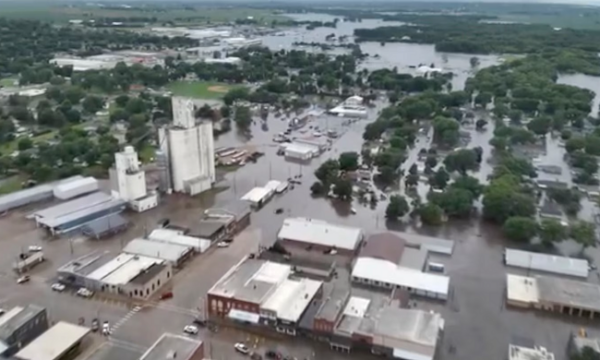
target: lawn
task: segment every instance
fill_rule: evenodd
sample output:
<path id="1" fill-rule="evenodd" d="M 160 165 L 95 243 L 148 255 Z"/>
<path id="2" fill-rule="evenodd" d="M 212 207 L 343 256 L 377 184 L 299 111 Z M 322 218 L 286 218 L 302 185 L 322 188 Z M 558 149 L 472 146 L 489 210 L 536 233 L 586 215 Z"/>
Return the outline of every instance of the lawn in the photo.
<path id="1" fill-rule="evenodd" d="M 0 79 L 0 85 L 6 87 L 12 87 L 16 86 L 13 84 L 19 79 L 15 78 L 2 78 L 4 79 Z"/>
<path id="2" fill-rule="evenodd" d="M 8 155 L 18 149 L 18 143 L 21 138 L 17 138 L 9 143 L 4 144 L 0 146 L 0 153 L 4 155 Z M 32 142 L 34 143 L 51 140 L 55 137 L 58 131 L 52 131 L 47 133 L 31 138 Z"/>
<path id="3" fill-rule="evenodd" d="M 20 176 L 14 176 L 8 179 L 3 179 L 0 183 L 0 195 L 11 193 L 16 191 L 21 190 L 22 186 L 21 187 L 22 182 L 24 179 Z"/>
<path id="4" fill-rule="evenodd" d="M 223 97 L 232 87 L 232 86 L 225 84 L 207 82 L 193 81 L 179 81 L 168 84 L 167 88 L 176 96 L 179 96 L 206 99 L 218 99 Z"/>

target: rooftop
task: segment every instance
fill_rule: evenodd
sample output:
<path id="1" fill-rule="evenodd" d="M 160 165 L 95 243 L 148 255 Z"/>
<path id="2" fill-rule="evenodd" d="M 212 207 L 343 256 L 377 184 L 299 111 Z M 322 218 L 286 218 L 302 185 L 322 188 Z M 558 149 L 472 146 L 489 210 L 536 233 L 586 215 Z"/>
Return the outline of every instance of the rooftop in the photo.
<path id="1" fill-rule="evenodd" d="M 182 259 L 187 254 L 192 251 L 191 247 L 167 243 L 141 239 L 134 239 L 127 244 L 123 250 L 124 253 L 135 254 L 143 256 L 153 257 L 175 263 Z"/>
<path id="2" fill-rule="evenodd" d="M 294 323 L 298 321 L 317 293 L 322 286 L 322 282 L 303 278 L 301 279 L 287 279 L 283 281 L 273 293 L 265 302 L 262 308 L 274 311 L 279 319 Z"/>
<path id="3" fill-rule="evenodd" d="M 255 187 L 243 196 L 241 199 L 247 201 L 251 203 L 259 203 L 269 196 L 272 192 L 268 189 L 264 187 Z"/>
<path id="4" fill-rule="evenodd" d="M 110 285 L 124 285 L 136 278 L 141 274 L 143 274 L 151 268 L 158 265 L 162 265 L 164 261 L 156 258 L 127 254 L 122 254 L 117 256 L 114 261 L 107 264 L 89 276 L 89 277 Z M 100 278 L 95 278 L 94 275 L 103 277 Z"/>
<path id="5" fill-rule="evenodd" d="M 203 219 L 193 224 L 190 229 L 190 235 L 200 238 L 211 239 L 220 231 L 225 227 L 225 222 L 217 220 L 205 220 Z"/>
<path id="6" fill-rule="evenodd" d="M 111 215 L 97 219 L 87 223 L 84 228 L 84 231 L 89 234 L 95 236 L 99 236 L 108 232 L 115 231 L 124 228 L 128 225 L 128 221 L 119 214 L 111 214 Z"/>
<path id="7" fill-rule="evenodd" d="M 79 341 L 90 332 L 89 328 L 76 325 L 61 321 L 35 339 L 28 345 L 19 351 L 14 357 L 24 360 L 54 360 L 59 358 L 67 352 L 73 345 Z"/>
<path id="8" fill-rule="evenodd" d="M 305 218 L 289 218 L 285 219 L 277 237 L 279 239 L 292 240 L 317 245 L 335 247 L 339 249 L 355 250 L 359 245 L 363 237 L 362 230 L 357 228 L 336 225 L 324 221 Z"/>
<path id="9" fill-rule="evenodd" d="M 362 257 L 367 257 L 389 261 L 395 264 L 399 264 L 405 249 L 406 242 L 402 238 L 391 233 L 387 232 L 385 233 L 374 234 L 368 237 L 364 246 L 361 250 L 360 255 Z"/>
<path id="10" fill-rule="evenodd" d="M 589 264 L 587 260 L 531 252 L 513 249 L 505 249 L 505 260 L 507 265 L 515 267 L 565 275 L 587 278 L 589 273 Z"/>
<path id="11" fill-rule="evenodd" d="M 512 301 L 527 304 L 536 304 L 539 300 L 539 295 L 536 281 L 532 278 L 517 275 L 507 274 L 507 298 Z"/>
<path id="12" fill-rule="evenodd" d="M 350 294 L 350 288 L 346 286 L 334 285 L 330 287 L 328 283 L 324 288 L 323 300 L 315 316 L 315 318 L 333 322 L 338 318 Z"/>
<path id="13" fill-rule="evenodd" d="M 509 354 L 508 359 L 511 360 L 554 360 L 555 358 L 554 354 L 550 352 L 546 349 L 542 347 L 536 346 L 532 348 L 523 347 L 515 345 L 510 344 L 508 351 Z"/>
<path id="14" fill-rule="evenodd" d="M 536 279 L 539 296 L 541 301 L 556 303 L 589 310 L 593 311 L 600 312 L 600 286 L 592 283 L 542 276 L 537 276 Z"/>
<path id="15" fill-rule="evenodd" d="M 191 247 L 202 252 L 208 248 L 211 244 L 210 240 L 193 237 L 182 234 L 182 231 L 170 229 L 154 229 L 147 238 L 150 240 L 160 242 L 173 244 Z"/>
<path id="16" fill-rule="evenodd" d="M 228 216 L 230 215 L 235 217 L 236 219 L 240 219 L 250 214 L 251 210 L 247 202 L 242 200 L 233 200 L 221 206 L 216 206 L 205 211 L 204 215 L 210 218 L 224 216 L 222 215 Z"/>
<path id="17" fill-rule="evenodd" d="M 91 194 L 52 206 L 42 210 L 36 211 L 33 215 L 39 219 L 54 219 L 71 214 L 92 206 L 110 201 L 113 198 L 109 195 L 101 192 L 96 192 Z"/>
<path id="18" fill-rule="evenodd" d="M 254 259 L 246 259 L 237 266 L 231 269 L 217 282 L 209 292 L 212 295 L 237 299 L 253 303 L 263 303 L 277 286 L 286 280 L 291 272 L 291 268 L 289 265 L 281 264 Z"/>
<path id="19" fill-rule="evenodd" d="M 94 272 L 98 269 L 102 267 L 113 260 L 114 258 L 111 254 L 107 253 L 97 252 L 93 252 L 82 256 L 74 260 L 69 262 L 58 269 L 59 274 L 60 272 L 76 274 L 83 276 L 86 276 Z"/>
<path id="20" fill-rule="evenodd" d="M 202 345 L 202 341 L 196 340 L 184 336 L 167 333 L 164 333 L 140 358 L 140 360 L 162 360 L 169 359 L 188 360 L 193 357 Z"/>
<path id="21" fill-rule="evenodd" d="M 16 330 L 20 328 L 34 318 L 39 314 L 46 311 L 46 309 L 42 307 L 35 305 L 31 304 L 24 307 L 19 307 L 10 311 L 6 314 L 0 318 L 2 321 L 0 324 L 0 339 L 5 339 L 12 335 Z M 12 316 L 8 317 L 9 313 Z M 5 316 L 8 319 L 4 320 Z"/>
<path id="22" fill-rule="evenodd" d="M 129 281 L 129 283 L 143 285 L 154 279 L 157 275 L 161 273 L 167 266 L 166 264 L 157 264 L 155 263 L 141 272 L 136 276 Z"/>

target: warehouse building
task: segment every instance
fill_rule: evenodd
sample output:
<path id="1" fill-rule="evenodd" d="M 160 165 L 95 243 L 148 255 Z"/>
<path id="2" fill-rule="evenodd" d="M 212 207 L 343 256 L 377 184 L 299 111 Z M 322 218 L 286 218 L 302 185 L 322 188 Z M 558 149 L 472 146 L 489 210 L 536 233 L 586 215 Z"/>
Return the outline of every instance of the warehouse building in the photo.
<path id="1" fill-rule="evenodd" d="M 541 276 L 529 277 L 507 274 L 507 304 L 512 306 L 526 308 L 531 308 L 593 319 L 600 317 L 600 286 L 596 284 L 571 280 Z"/>
<path id="2" fill-rule="evenodd" d="M 143 239 L 134 239 L 127 244 L 123 250 L 123 252 L 129 254 L 155 258 L 164 260 L 174 267 L 179 267 L 188 259 L 193 255 L 194 251 L 193 247 L 176 244 L 155 241 Z"/>
<path id="3" fill-rule="evenodd" d="M 83 178 L 82 176 L 75 176 L 54 183 L 44 184 L 14 192 L 1 196 L 0 197 L 0 213 L 15 209 L 24 206 L 33 204 L 38 202 L 50 200 L 54 197 L 54 190 L 55 186 L 68 183 Z"/>
<path id="4" fill-rule="evenodd" d="M 35 305 L 28 305 L 21 307 L 15 307 L 8 311 L 0 317 L 0 356 L 10 356 L 14 354 L 48 329 L 48 319 L 46 309 Z"/>
<path id="5" fill-rule="evenodd" d="M 213 242 L 218 240 L 224 237 L 227 233 L 226 224 L 227 226 L 227 221 L 222 219 L 201 219 L 193 224 L 190 228 L 188 235 L 196 237 L 209 240 Z"/>
<path id="6" fill-rule="evenodd" d="M 58 277 L 61 282 L 76 287 L 85 287 L 93 291 L 111 293 L 137 299 L 146 299 L 150 297 L 172 277 L 173 273 L 171 265 L 166 261 L 161 259 L 123 253 L 114 258 L 104 253 L 92 253 L 79 258 L 58 269 Z"/>
<path id="7" fill-rule="evenodd" d="M 47 229 L 53 234 L 60 234 L 74 231 L 79 229 L 89 222 L 112 214 L 119 213 L 124 210 L 126 206 L 126 202 L 120 199 L 116 199 L 106 194 L 99 192 L 82 197 L 38 211 L 32 214 L 38 225 Z"/>
<path id="8" fill-rule="evenodd" d="M 195 252 L 199 253 L 203 253 L 209 248 L 211 244 L 210 240 L 194 237 L 184 235 L 182 231 L 169 229 L 154 229 L 148 236 L 148 240 L 165 243 L 171 244 L 180 245 L 193 248 Z"/>
<path id="9" fill-rule="evenodd" d="M 513 249 L 505 249 L 505 262 L 507 266 L 515 267 L 525 269 L 576 277 L 587 278 L 589 273 L 589 264 L 587 260 L 537 253 Z"/>
<path id="10" fill-rule="evenodd" d="M 201 360 L 205 358 L 204 349 L 204 345 L 202 341 L 179 335 L 164 333 L 140 358 L 140 360 L 163 360 L 167 359 L 188 360 Z"/>
<path id="11" fill-rule="evenodd" d="M 213 220 L 218 219 L 225 222 L 226 232 L 229 234 L 237 234 L 246 228 L 251 223 L 251 209 L 247 202 L 240 200 L 234 200 L 223 205 L 205 210 L 204 215 L 205 219 Z"/>
<path id="12" fill-rule="evenodd" d="M 70 199 L 86 194 L 98 191 L 99 187 L 98 181 L 92 177 L 87 177 L 85 178 L 77 179 L 69 182 L 57 185 L 53 190 L 54 197 L 61 200 L 66 200 Z"/>
<path id="13" fill-rule="evenodd" d="M 90 329 L 85 327 L 79 326 L 61 321 L 40 336 L 16 354 L 15 358 L 19 360 L 48 360 L 71 359 L 75 357 L 80 352 L 80 346 L 85 337 L 90 333 Z"/>
<path id="14" fill-rule="evenodd" d="M 277 236 L 277 240 L 285 247 L 286 246 L 309 248 L 316 251 L 327 251 L 336 250 L 338 253 L 346 255 L 354 255 L 362 242 L 363 238 L 363 233 L 361 229 L 333 224 L 320 220 L 305 218 L 289 218 L 284 220 L 283 224 Z"/>
<path id="15" fill-rule="evenodd" d="M 87 236 L 93 239 L 99 239 L 109 237 L 118 233 L 125 231 L 129 226 L 129 222 L 119 214 L 111 214 L 109 215 L 89 222 L 82 227 L 82 233 Z"/>
<path id="16" fill-rule="evenodd" d="M 273 194 L 270 190 L 264 187 L 255 187 L 243 196 L 241 200 L 247 201 L 251 206 L 255 208 L 259 208 L 263 206 L 267 202 L 268 202 Z"/>

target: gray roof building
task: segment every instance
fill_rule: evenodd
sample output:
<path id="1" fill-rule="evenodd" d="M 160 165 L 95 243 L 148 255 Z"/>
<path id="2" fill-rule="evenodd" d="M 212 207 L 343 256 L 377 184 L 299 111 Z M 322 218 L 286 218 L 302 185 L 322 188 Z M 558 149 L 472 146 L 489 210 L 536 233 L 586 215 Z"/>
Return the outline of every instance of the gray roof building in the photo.
<path id="1" fill-rule="evenodd" d="M 123 250 L 124 253 L 134 254 L 149 257 L 165 260 L 175 265 L 180 263 L 187 256 L 193 252 L 193 248 L 190 246 L 185 246 L 176 244 L 140 239 L 134 239 L 127 244 Z"/>
<path id="2" fill-rule="evenodd" d="M 202 341 L 179 335 L 168 333 L 164 333 L 140 358 L 140 360 L 156 360 L 175 359 L 179 360 L 204 359 L 204 347 Z"/>
<path id="3" fill-rule="evenodd" d="M 98 239 L 104 237 L 112 235 L 127 229 L 129 222 L 125 218 L 118 214 L 110 214 L 110 215 L 94 220 L 90 222 L 83 226 L 82 231 L 85 235 Z"/>

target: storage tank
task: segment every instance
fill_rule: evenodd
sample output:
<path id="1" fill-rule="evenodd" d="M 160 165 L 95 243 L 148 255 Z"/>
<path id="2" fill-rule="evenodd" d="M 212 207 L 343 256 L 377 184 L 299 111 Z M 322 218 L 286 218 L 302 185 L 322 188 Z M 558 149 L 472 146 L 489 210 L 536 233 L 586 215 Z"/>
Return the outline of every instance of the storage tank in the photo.
<path id="1" fill-rule="evenodd" d="M 171 190 L 170 172 L 168 160 L 167 155 L 162 151 L 156 151 L 156 161 L 159 171 L 159 190 L 163 193 L 169 193 Z"/>
<path id="2" fill-rule="evenodd" d="M 56 198 L 61 200 L 65 200 L 69 199 L 96 191 L 100 188 L 97 180 L 92 177 L 87 177 L 80 179 L 74 181 L 58 185 L 54 188 L 53 193 Z"/>

